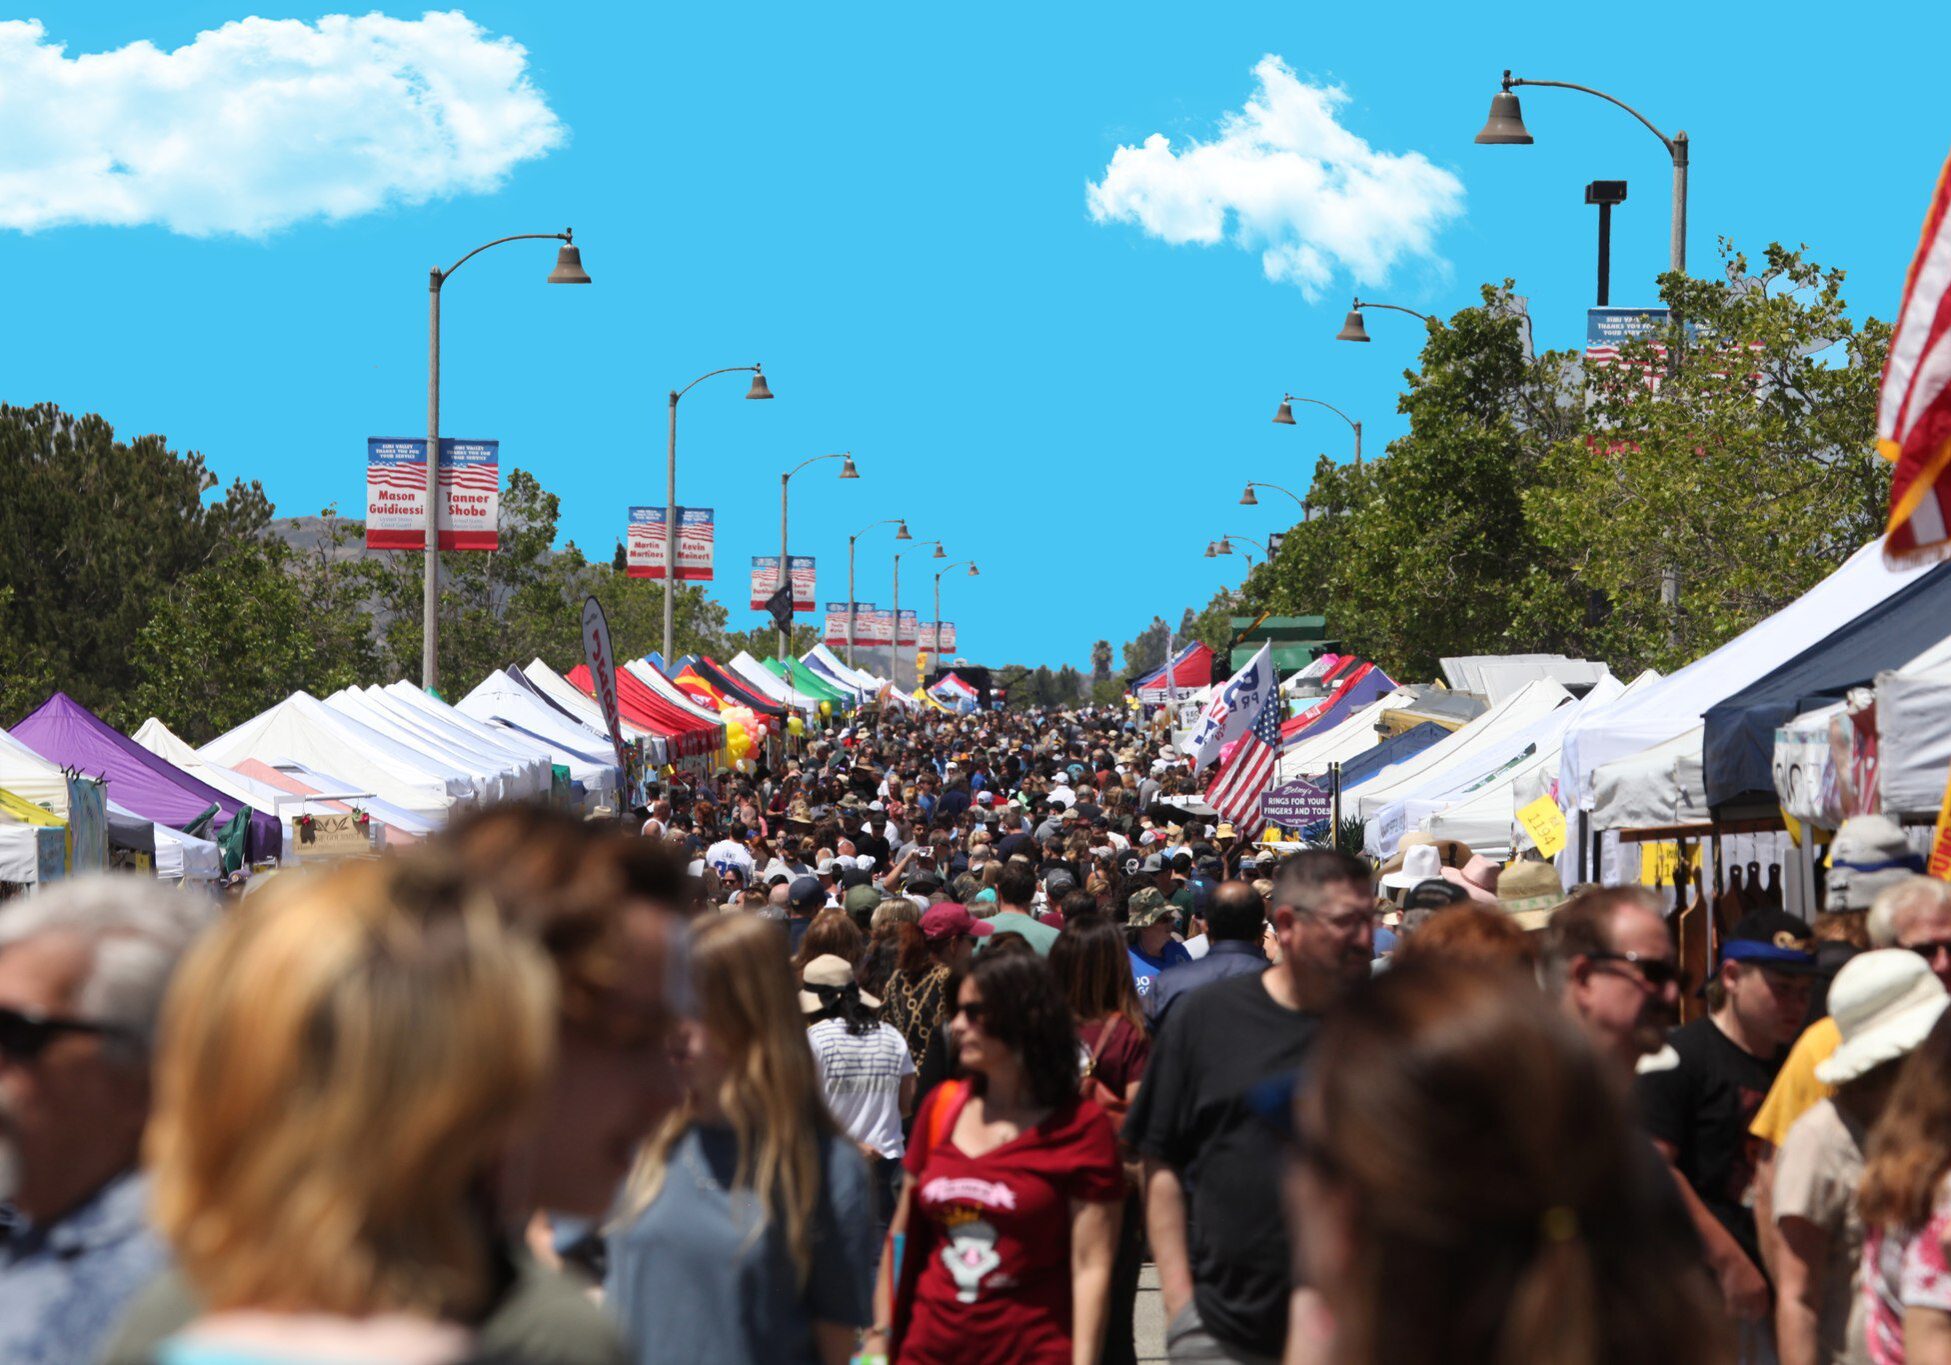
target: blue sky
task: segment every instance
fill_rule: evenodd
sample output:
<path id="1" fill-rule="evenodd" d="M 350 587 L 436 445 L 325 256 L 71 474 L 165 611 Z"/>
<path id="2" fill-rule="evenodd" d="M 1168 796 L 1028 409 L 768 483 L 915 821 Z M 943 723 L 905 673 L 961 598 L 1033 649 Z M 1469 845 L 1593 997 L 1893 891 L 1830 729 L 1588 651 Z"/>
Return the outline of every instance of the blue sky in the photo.
<path id="1" fill-rule="evenodd" d="M 732 375 L 695 389 L 680 410 L 680 501 L 719 509 L 718 591 L 742 626 L 747 557 L 776 550 L 778 472 L 812 454 L 851 448 L 863 478 L 843 484 L 819 467 L 793 481 L 793 551 L 818 556 L 821 600 L 844 596 L 846 534 L 895 514 L 983 572 L 944 579 L 944 609 L 973 660 L 1083 663 L 1099 635 L 1118 643 L 1238 576 L 1242 562 L 1201 557 L 1215 535 L 1281 529 L 1281 499 L 1235 505 L 1246 477 L 1302 488 L 1318 451 L 1349 458 L 1349 431 L 1315 408 L 1292 429 L 1268 421 L 1283 389 L 1325 399 L 1364 420 L 1371 456 L 1403 429 L 1394 396 L 1420 333 L 1413 318 L 1374 313 L 1367 348 L 1333 342 L 1351 292 L 1432 312 L 1468 305 L 1482 281 L 1514 275 L 1544 345 L 1578 345 L 1593 288 L 1594 219 L 1580 192 L 1590 178 L 1626 178 L 1631 198 L 1615 215 L 1613 303 L 1647 303 L 1666 259 L 1670 169 L 1660 145 L 1623 112 L 1572 91 L 1524 91 L 1532 148 L 1473 146 L 1500 71 L 1600 86 L 1693 138 L 1690 265 L 1716 269 L 1715 240 L 1806 242 L 1818 260 L 1846 267 L 1855 310 L 1890 316 L 1947 136 L 1942 100 L 1943 7 L 1779 7 L 1744 29 L 1727 10 L 1676 39 L 1652 9 L 1574 16 L 1561 5 L 1221 6 L 466 6 L 482 47 L 464 149 L 387 153 L 387 96 L 326 98 L 279 128 L 276 107 L 209 99 L 227 69 L 212 49 L 201 95 L 60 62 L 145 40 L 169 53 L 245 15 L 316 22 L 328 10 L 234 4 L 42 6 L 43 36 L 0 29 L 0 244 L 13 320 L 0 343 L 0 399 L 100 411 L 123 433 L 161 432 L 229 476 L 261 478 L 281 512 L 362 511 L 364 438 L 424 428 L 426 271 L 502 234 L 574 226 L 594 287 L 545 289 L 552 243 L 511 244 L 472 262 L 445 293 L 444 431 L 489 438 L 563 497 L 565 536 L 606 557 L 632 503 L 662 502 L 665 393 L 707 369 L 762 360 L 779 401 L 747 405 Z M 1252 159 L 1291 125 L 1229 143 L 1220 121 L 1255 99 L 1270 54 L 1331 122 L 1299 130 L 1333 177 L 1358 162 L 1380 188 L 1327 207 Z M 79 156 L 133 141 L 161 159 L 142 203 L 103 199 Z M 1106 181 L 1113 154 L 1155 135 L 1242 152 L 1220 167 L 1162 160 Z M 1266 240 L 1171 243 L 1234 196 Z M 861 541 L 860 598 L 887 604 L 891 544 L 886 527 Z M 91 110 L 85 131 L 22 116 L 35 89 Z M 180 133 L 180 156 L 143 141 L 145 128 Z M 1107 222 L 1086 203 L 1093 182 L 1114 190 Z M 107 79 L 113 101 L 77 93 L 68 80 Z M 484 46 L 501 37 L 527 50 L 521 64 Z M 902 600 L 925 599 L 917 555 Z"/>

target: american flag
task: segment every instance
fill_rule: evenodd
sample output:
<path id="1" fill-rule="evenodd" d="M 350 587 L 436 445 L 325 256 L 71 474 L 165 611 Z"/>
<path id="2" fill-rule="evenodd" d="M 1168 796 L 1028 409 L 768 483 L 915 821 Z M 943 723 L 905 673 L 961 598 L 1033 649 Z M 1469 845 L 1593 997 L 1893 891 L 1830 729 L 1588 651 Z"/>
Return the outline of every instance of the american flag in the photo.
<path id="1" fill-rule="evenodd" d="M 1242 828 L 1243 834 L 1249 826 L 1258 831 L 1260 801 L 1271 782 L 1280 750 L 1281 704 L 1279 688 L 1269 688 L 1250 730 L 1240 740 L 1230 757 L 1224 761 L 1207 795 L 1207 802 L 1226 819 Z"/>
<path id="2" fill-rule="evenodd" d="M 1945 363 L 1951 351 L 1951 160 L 1947 163 L 1938 180 L 1893 329 L 1879 401 L 1877 443 L 1881 455 L 1895 463 L 1884 555 L 1896 564 L 1928 563 L 1951 557 L 1951 366 Z"/>

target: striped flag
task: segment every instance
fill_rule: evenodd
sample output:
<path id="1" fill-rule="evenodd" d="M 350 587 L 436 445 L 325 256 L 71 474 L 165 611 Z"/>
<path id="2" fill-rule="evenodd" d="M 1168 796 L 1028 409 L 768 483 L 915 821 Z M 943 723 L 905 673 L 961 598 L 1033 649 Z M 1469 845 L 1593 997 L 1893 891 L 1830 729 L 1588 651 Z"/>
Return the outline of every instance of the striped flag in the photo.
<path id="1" fill-rule="evenodd" d="M 1250 730 L 1240 739 L 1230 756 L 1223 761 L 1217 776 L 1207 795 L 1207 802 L 1226 819 L 1241 827 L 1243 833 L 1260 828 L 1259 802 L 1271 784 L 1280 750 L 1281 701 L 1278 688 L 1268 688 Z"/>
<path id="2" fill-rule="evenodd" d="M 1951 160 L 1939 176 L 1893 330 L 1879 401 L 1877 432 L 1879 453 L 1895 463 L 1884 555 L 1891 564 L 1927 563 L 1951 557 Z"/>

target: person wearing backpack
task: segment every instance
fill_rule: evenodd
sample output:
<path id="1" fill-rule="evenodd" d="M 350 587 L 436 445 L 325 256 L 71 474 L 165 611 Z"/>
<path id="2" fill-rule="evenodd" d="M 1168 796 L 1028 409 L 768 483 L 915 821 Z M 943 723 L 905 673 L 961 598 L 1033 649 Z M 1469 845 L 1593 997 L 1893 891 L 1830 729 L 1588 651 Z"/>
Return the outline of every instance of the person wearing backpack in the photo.
<path id="1" fill-rule="evenodd" d="M 1151 1047 L 1121 931 L 1107 917 L 1090 916 L 1068 922 L 1052 948 L 1049 961 L 1076 1020 L 1081 1048 L 1080 1094 L 1103 1110 L 1116 1128 L 1121 1125 L 1142 1080 Z M 1135 1365 L 1134 1314 L 1144 1253 L 1144 1226 L 1136 1156 L 1123 1152 L 1128 1179 L 1124 1216 L 1111 1282 L 1103 1365 Z"/>

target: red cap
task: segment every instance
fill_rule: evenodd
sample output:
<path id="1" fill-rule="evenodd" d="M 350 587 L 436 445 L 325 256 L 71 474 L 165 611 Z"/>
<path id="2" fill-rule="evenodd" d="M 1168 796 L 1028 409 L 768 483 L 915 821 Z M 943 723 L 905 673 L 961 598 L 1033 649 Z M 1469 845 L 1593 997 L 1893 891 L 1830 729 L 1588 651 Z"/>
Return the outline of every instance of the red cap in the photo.
<path id="1" fill-rule="evenodd" d="M 963 936 L 986 937 L 994 932 L 992 925 L 971 915 L 964 905 L 951 902 L 942 902 L 931 906 L 921 917 L 920 928 L 925 938 L 932 942 Z"/>

